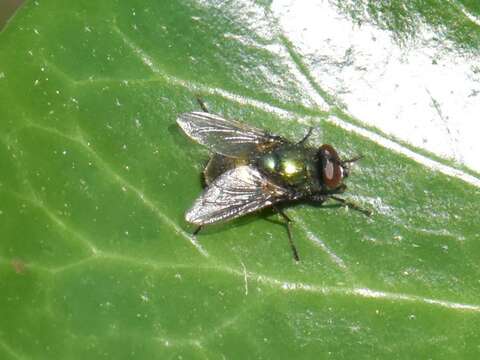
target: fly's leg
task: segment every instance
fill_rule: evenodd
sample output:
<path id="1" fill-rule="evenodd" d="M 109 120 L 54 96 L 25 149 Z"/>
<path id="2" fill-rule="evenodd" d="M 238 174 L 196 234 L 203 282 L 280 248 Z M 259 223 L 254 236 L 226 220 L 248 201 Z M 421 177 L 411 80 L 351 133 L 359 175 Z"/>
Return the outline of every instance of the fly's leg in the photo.
<path id="1" fill-rule="evenodd" d="M 361 154 L 358 155 L 352 158 L 344 160 L 341 161 L 341 164 L 352 163 L 357 161 L 363 158 L 364 156 Z"/>
<path id="2" fill-rule="evenodd" d="M 203 112 L 209 113 L 208 109 L 203 100 L 198 96 L 196 96 L 196 99 L 199 105 Z"/>
<path id="3" fill-rule="evenodd" d="M 197 227 L 192 234 L 195 236 L 196 235 L 202 230 L 203 226 L 202 227 L 201 225 Z"/>
<path id="4" fill-rule="evenodd" d="M 307 199 L 314 202 L 320 205 L 325 202 L 328 198 L 325 194 L 313 194 Z"/>
<path id="5" fill-rule="evenodd" d="M 361 207 L 354 203 L 339 197 L 334 196 L 330 196 L 330 198 L 342 204 L 347 207 L 360 212 L 367 216 L 371 216 L 372 212 L 370 210 L 361 208 Z"/>
<path id="6" fill-rule="evenodd" d="M 292 220 L 280 209 L 276 207 L 273 207 L 276 212 L 282 216 L 285 221 L 289 242 L 293 255 L 294 259 L 298 262 L 300 260 L 299 257 L 298 252 L 295 245 L 294 245 L 291 233 L 291 224 Z"/>
<path id="7" fill-rule="evenodd" d="M 313 131 L 313 127 L 310 127 L 307 133 L 297 144 L 298 145 L 302 144 L 307 141 L 307 140 L 311 135 Z"/>

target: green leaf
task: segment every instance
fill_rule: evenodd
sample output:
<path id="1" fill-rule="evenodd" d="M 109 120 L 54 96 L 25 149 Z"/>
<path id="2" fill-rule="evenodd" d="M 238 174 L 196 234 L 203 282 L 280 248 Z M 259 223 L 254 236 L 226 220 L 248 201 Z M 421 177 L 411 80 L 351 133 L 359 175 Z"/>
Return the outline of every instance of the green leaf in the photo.
<path id="1" fill-rule="evenodd" d="M 395 142 L 351 116 L 333 91 L 322 88 L 312 75 L 307 61 L 280 27 L 267 2 L 147 1 L 75 1 L 40 0 L 28 2 L 0 35 L 0 359 L 167 358 L 346 358 L 476 358 L 480 352 L 480 274 L 479 179 L 456 165 Z M 371 218 L 334 206 L 313 207 L 303 204 L 286 210 L 294 221 L 293 234 L 302 260 L 294 263 L 284 228 L 269 211 L 208 229 L 194 237 L 182 216 L 201 191 L 200 175 L 209 153 L 183 136 L 174 121 L 181 112 L 199 110 L 194 96 L 201 95 L 212 112 L 260 126 L 293 139 L 300 139 L 311 124 L 316 128 L 311 144 L 332 143 L 344 157 L 365 154 L 348 179 L 350 198 L 375 212 Z M 369 8 L 375 21 L 408 37 L 413 35 L 407 19 L 422 17 L 434 28 L 450 29 L 457 23 L 466 23 L 463 13 L 429 13 L 414 0 L 410 8 Z M 461 48 L 477 49 L 480 29 L 472 25 L 466 40 L 453 30 L 442 33 Z M 453 1 L 461 6 L 480 16 L 480 10 L 474 2 Z M 358 18 L 358 6 L 345 12 Z"/>

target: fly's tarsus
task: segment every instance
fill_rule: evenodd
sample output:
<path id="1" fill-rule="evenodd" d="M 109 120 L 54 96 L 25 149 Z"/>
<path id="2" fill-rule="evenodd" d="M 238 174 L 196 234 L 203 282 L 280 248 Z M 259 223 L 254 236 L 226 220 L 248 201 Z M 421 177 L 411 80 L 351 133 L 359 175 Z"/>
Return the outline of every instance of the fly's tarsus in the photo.
<path id="1" fill-rule="evenodd" d="M 279 208 L 275 206 L 273 208 L 285 221 L 284 225 L 285 224 L 287 231 L 289 242 L 295 261 L 299 262 L 300 260 L 295 244 L 294 244 L 291 232 L 291 224 L 293 221 Z"/>
<path id="2" fill-rule="evenodd" d="M 371 216 L 372 215 L 372 211 L 371 210 L 365 209 L 354 203 L 345 199 L 337 197 L 338 196 L 330 196 L 330 198 L 342 204 L 347 207 L 360 212 L 367 216 Z"/>

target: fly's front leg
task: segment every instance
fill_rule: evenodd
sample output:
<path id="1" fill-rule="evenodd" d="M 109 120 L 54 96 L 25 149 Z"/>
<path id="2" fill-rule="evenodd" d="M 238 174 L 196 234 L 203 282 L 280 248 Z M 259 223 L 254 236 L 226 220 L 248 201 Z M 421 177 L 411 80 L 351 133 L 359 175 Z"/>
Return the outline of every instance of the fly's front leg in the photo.
<path id="1" fill-rule="evenodd" d="M 347 185 L 343 184 L 340 185 L 340 186 L 330 193 L 337 194 L 341 194 L 345 192 L 347 188 Z"/>
<path id="2" fill-rule="evenodd" d="M 361 207 L 354 203 L 342 198 L 337 197 L 332 195 L 330 198 L 342 204 L 347 207 L 360 212 L 367 216 L 371 216 L 372 212 L 370 210 L 361 208 Z"/>
<path id="3" fill-rule="evenodd" d="M 288 237 L 290 245 L 293 255 L 294 259 L 298 262 L 300 260 L 299 257 L 298 252 L 292 238 L 291 231 L 291 223 L 292 221 L 282 210 L 275 206 L 273 206 L 273 208 L 276 212 L 282 216 L 285 221 Z"/>
<path id="4" fill-rule="evenodd" d="M 203 111 L 207 113 L 209 113 L 208 109 L 203 100 L 198 96 L 196 96 L 196 99 L 199 105 L 202 110 Z"/>
<path id="5" fill-rule="evenodd" d="M 319 205 L 320 205 L 328 199 L 328 196 L 327 196 L 323 194 L 314 194 L 308 197 L 309 202 L 310 201 L 314 201 L 313 202 L 318 204 Z"/>

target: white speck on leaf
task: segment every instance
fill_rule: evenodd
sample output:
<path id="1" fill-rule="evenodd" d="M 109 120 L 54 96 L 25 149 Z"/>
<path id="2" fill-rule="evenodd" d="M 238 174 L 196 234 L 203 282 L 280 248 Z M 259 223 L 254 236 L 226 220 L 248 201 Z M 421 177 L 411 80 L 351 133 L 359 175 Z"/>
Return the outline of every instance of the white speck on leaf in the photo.
<path id="1" fill-rule="evenodd" d="M 113 304 L 109 301 L 108 301 L 104 303 L 100 303 L 100 307 L 110 308 L 112 305 Z"/>
<path id="2" fill-rule="evenodd" d="M 350 329 L 352 333 L 360 331 L 360 326 L 356 325 L 352 325 L 351 327 L 350 325 Z"/>

